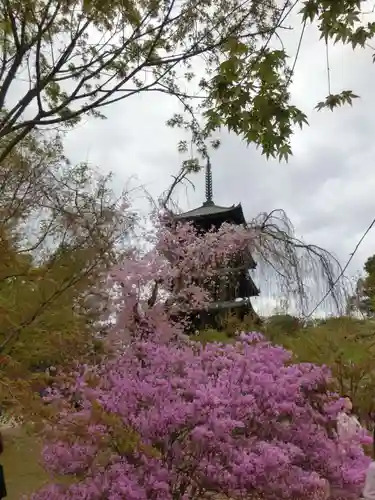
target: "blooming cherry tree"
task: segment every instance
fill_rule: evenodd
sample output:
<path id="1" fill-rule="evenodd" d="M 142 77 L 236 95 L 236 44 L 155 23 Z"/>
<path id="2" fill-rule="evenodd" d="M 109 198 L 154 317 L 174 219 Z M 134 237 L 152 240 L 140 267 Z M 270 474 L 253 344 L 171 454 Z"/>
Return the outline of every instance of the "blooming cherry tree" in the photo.
<path id="1" fill-rule="evenodd" d="M 182 319 L 184 313 L 193 310 L 203 310 L 212 300 L 212 286 L 220 272 L 221 282 L 231 279 L 231 262 L 240 254 L 245 262 L 251 251 L 255 239 L 253 230 L 241 226 L 223 224 L 219 229 L 200 234 L 191 223 L 180 223 L 175 225 L 167 218 L 159 217 L 156 221 L 156 230 L 149 238 L 150 248 L 145 251 L 134 250 L 122 264 L 111 273 L 111 283 L 116 292 L 111 313 L 115 313 L 117 320 L 111 340 L 128 340 L 140 335 L 147 338 L 151 335 L 169 339 L 181 333 L 186 325 Z"/>

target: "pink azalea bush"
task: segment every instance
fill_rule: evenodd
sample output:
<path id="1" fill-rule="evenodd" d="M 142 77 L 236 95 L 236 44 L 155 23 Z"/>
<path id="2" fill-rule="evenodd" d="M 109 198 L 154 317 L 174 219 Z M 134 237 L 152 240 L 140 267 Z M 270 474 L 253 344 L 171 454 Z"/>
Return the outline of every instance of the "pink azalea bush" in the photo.
<path id="1" fill-rule="evenodd" d="M 361 445 L 368 438 L 359 434 L 349 442 L 339 442 L 335 429 L 336 418 L 341 406 L 337 398 L 328 392 L 330 374 L 326 369 L 309 364 L 293 364 L 290 353 L 265 341 L 260 334 L 243 334 L 234 345 L 209 344 L 205 346 L 184 340 L 181 336 L 185 325 L 178 313 L 205 307 L 212 299 L 212 287 L 219 273 L 221 282 L 232 259 L 251 250 L 255 235 L 245 228 L 225 224 L 218 230 L 199 235 L 189 223 L 172 228 L 161 221 L 148 249 L 130 251 L 123 265 L 112 272 L 110 284 L 113 288 L 113 307 L 108 309 L 109 316 L 116 315 L 117 322 L 109 338 L 113 355 L 99 366 L 79 368 L 54 399 L 60 409 L 55 425 L 47 429 L 43 457 L 45 468 L 57 477 L 55 481 L 30 497 L 34 500 L 201 500 L 208 494 L 221 494 L 233 499 L 306 500 L 327 498 L 347 500 L 358 498 L 369 458 L 365 457 Z M 61 480 L 60 476 L 68 476 L 69 480 Z"/>
<path id="2" fill-rule="evenodd" d="M 179 342 L 134 341 L 116 357 L 99 367 L 88 368 L 77 376 L 71 390 L 79 391 L 81 406 L 79 410 L 66 406 L 60 410 L 59 421 L 43 450 L 44 465 L 50 473 L 72 476 L 73 481 L 51 484 L 31 496 L 32 500 L 200 500 L 209 492 L 225 494 L 234 499 L 317 499 L 326 497 L 328 484 L 330 498 L 353 499 L 358 497 L 369 460 L 362 451 L 361 444 L 367 438 L 359 435 L 349 443 L 339 443 L 334 425 L 341 403 L 327 390 L 330 375 L 327 369 L 309 364 L 292 364 L 290 353 L 265 341 L 260 334 L 243 334 L 234 345 L 228 345 Z"/>

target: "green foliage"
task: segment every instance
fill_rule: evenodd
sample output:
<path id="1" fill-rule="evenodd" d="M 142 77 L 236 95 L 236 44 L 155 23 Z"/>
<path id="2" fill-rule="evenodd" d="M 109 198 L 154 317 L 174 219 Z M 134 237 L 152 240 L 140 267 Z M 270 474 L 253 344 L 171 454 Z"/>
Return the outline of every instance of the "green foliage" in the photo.
<path id="1" fill-rule="evenodd" d="M 202 331 L 195 335 L 190 337 L 191 340 L 200 342 L 204 345 L 207 343 L 215 342 L 224 343 L 222 344 L 230 343 L 234 342 L 234 336 L 228 335 L 228 331 L 221 331 L 212 329 L 208 329 Z"/>
<path id="2" fill-rule="evenodd" d="M 375 21 L 366 22 L 366 15 L 371 14 L 368 10 L 368 3 L 364 0 L 306 0 L 301 11 L 303 22 L 314 22 L 318 25 L 321 39 L 324 39 L 326 44 L 330 41 L 335 43 L 349 44 L 354 49 L 358 47 L 364 48 L 373 38 L 375 34 Z M 345 90 L 337 94 L 332 94 L 329 89 L 329 95 L 322 101 L 317 104 L 316 110 L 328 109 L 332 111 L 335 108 L 347 104 L 352 105 L 353 100 L 359 97 L 350 90 Z"/>
<path id="3" fill-rule="evenodd" d="M 260 146 L 267 158 L 277 156 L 281 159 L 287 159 L 291 153 L 290 140 L 295 125 L 301 127 L 307 123 L 307 116 L 289 102 L 288 84 L 291 74 L 286 62 L 288 56 L 284 50 L 275 50 L 265 49 L 260 52 L 254 51 L 253 47 L 240 43 L 236 40 L 230 41 L 224 56 L 226 60 L 220 64 L 217 74 L 208 85 L 209 95 L 206 102 L 208 109 L 205 113 L 207 121 L 206 132 L 210 133 L 223 126 L 243 137 L 247 143 L 254 143 Z"/>
<path id="4" fill-rule="evenodd" d="M 350 91 L 344 91 L 339 94 L 335 95 L 331 94 L 326 97 L 324 101 L 319 102 L 316 106 L 316 109 L 320 110 L 324 108 L 328 108 L 332 111 L 337 107 L 342 106 L 346 104 L 352 105 L 353 99 L 359 98 L 359 96 L 354 94 Z"/>
<path id="5" fill-rule="evenodd" d="M 93 337 L 97 329 L 97 321 L 107 303 L 105 293 L 96 289 L 102 276 L 120 255 L 115 247 L 125 239 L 134 219 L 128 210 L 125 198 L 116 199 L 107 185 L 107 179 L 98 177 L 85 165 L 70 166 L 63 156 L 60 140 L 44 141 L 34 132 L 10 153 L 0 167 L 0 353 L 0 404 L 17 407 L 21 410 L 34 408 L 33 392 L 47 383 L 44 372 L 47 367 L 67 365 L 76 359 L 94 359 L 101 354 L 102 344 Z"/>
<path id="6" fill-rule="evenodd" d="M 362 313 L 366 318 L 373 318 L 375 314 L 375 254 L 367 259 L 364 268 L 365 276 L 360 278 L 357 282 L 356 293 L 352 296 L 349 299 L 348 307 L 349 311 L 358 312 Z"/>
<path id="7" fill-rule="evenodd" d="M 366 262 L 364 267 L 366 274 L 363 284 L 363 292 L 364 296 L 368 298 L 370 303 L 369 305 L 371 312 L 375 313 L 375 254 L 374 256 L 369 257 Z"/>
<path id="8" fill-rule="evenodd" d="M 335 43 L 339 42 L 352 45 L 353 49 L 358 46 L 364 47 L 366 43 L 372 39 L 375 33 L 375 22 L 363 23 L 364 12 L 368 11 L 368 3 L 364 0 L 308 0 L 304 2 L 304 6 L 301 11 L 304 20 L 317 21 L 321 34 L 321 38 L 327 39 L 332 39 Z"/>
<path id="9" fill-rule="evenodd" d="M 326 365 L 331 368 L 335 380 L 336 388 L 341 394 L 349 394 L 364 419 L 374 410 L 375 373 L 374 360 L 375 353 L 374 324 L 368 320 L 359 320 L 347 317 L 341 317 L 321 321 L 317 325 L 301 329 L 298 333 L 291 336 L 286 335 L 278 341 L 292 350 L 298 360 Z"/>
<path id="10" fill-rule="evenodd" d="M 265 319 L 264 332 L 269 339 L 274 342 L 278 342 L 283 339 L 287 336 L 293 336 L 297 334 L 303 326 L 302 321 L 298 318 L 291 315 L 285 314 L 276 314 Z"/>
<path id="11" fill-rule="evenodd" d="M 248 143 L 254 143 L 266 156 L 287 160 L 291 152 L 291 137 L 296 126 L 301 127 L 308 122 L 306 114 L 291 102 L 290 87 L 298 55 L 293 60 L 282 45 L 283 29 L 289 25 L 289 16 L 300 3 L 270 1 L 257 3 L 252 0 L 183 0 L 177 4 L 172 0 L 140 0 L 114 1 L 92 0 L 81 3 L 74 0 L 3 0 L 0 9 L 1 66 L 0 71 L 0 163 L 4 160 L 13 148 L 36 128 L 58 126 L 64 129 L 74 127 L 84 115 L 103 118 L 102 107 L 142 92 L 155 92 L 172 95 L 184 110 L 170 119 L 170 125 L 189 131 L 198 156 L 208 156 L 208 148 L 219 145 L 212 137 L 222 126 L 234 132 Z M 306 0 L 300 12 L 303 34 L 307 23 L 316 23 L 323 39 L 348 44 L 354 48 L 365 46 L 374 35 L 375 23 L 362 21 L 367 2 L 359 0 Z M 329 88 L 329 95 L 316 106 L 331 109 L 353 101 L 357 96 L 348 89 L 333 95 Z M 19 80 L 25 80 L 24 91 L 20 93 Z M 200 65 L 200 77 L 195 72 L 195 61 Z M 186 153 L 186 145 L 179 143 L 179 150 Z M 271 48 L 278 39 L 282 48 Z M 190 96 L 188 88 L 195 88 L 194 94 Z M 16 95 L 19 101 L 14 102 L 10 97 Z M 194 171 L 200 163 L 195 158 Z"/>

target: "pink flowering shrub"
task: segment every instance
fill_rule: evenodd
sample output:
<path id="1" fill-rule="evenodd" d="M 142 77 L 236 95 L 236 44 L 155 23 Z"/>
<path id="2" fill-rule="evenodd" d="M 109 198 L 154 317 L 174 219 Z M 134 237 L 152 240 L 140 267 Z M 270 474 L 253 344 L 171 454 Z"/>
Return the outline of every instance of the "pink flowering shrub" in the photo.
<path id="1" fill-rule="evenodd" d="M 330 374 L 326 369 L 309 364 L 292 364 L 290 353 L 279 347 L 270 345 L 258 334 L 243 335 L 234 345 L 182 343 L 133 342 L 126 350 L 103 366 L 90 369 L 78 376 L 72 389 L 80 392 L 81 406 L 79 410 L 65 407 L 59 416 L 59 422 L 44 448 L 43 454 L 46 470 L 59 475 L 71 475 L 73 482 L 54 483 L 31 496 L 32 500 L 187 500 L 204 498 L 207 492 L 223 493 L 234 499 L 316 499 L 324 497 L 329 483 L 331 499 L 357 499 L 369 460 L 363 453 L 360 443 L 367 439 L 361 435 L 350 443 L 338 443 L 335 431 L 335 420 L 341 404 L 327 390 Z"/>

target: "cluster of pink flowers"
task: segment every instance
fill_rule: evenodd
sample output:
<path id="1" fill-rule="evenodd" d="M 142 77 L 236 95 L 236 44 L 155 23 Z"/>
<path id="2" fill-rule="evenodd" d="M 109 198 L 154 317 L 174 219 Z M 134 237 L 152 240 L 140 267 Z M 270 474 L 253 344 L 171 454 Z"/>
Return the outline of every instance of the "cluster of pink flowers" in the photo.
<path id="1" fill-rule="evenodd" d="M 114 270 L 110 282 L 113 289 L 113 307 L 108 313 L 117 317 L 115 336 L 110 336 L 110 342 L 119 347 L 100 367 L 81 366 L 60 388 L 61 411 L 56 426 L 49 430 L 43 453 L 44 466 L 51 473 L 70 477 L 72 481 L 55 481 L 30 497 L 35 500 L 202 500 L 206 493 L 221 493 L 232 499 L 303 500 L 326 498 L 350 500 L 358 497 L 369 460 L 363 453 L 362 445 L 369 438 L 359 434 L 349 442 L 339 442 L 335 428 L 337 415 L 341 408 L 336 396 L 328 392 L 330 374 L 326 369 L 309 364 L 292 364 L 290 353 L 266 342 L 260 334 L 243 334 L 234 345 L 209 344 L 205 346 L 184 340 L 180 337 L 184 325 L 176 319 L 176 313 L 187 308 L 203 308 L 212 298 L 206 287 L 237 255 L 250 251 L 255 236 L 246 228 L 224 225 L 217 231 L 199 235 L 191 225 L 183 224 L 175 228 L 161 221 L 150 249 L 130 253 L 121 268 Z"/>
<path id="2" fill-rule="evenodd" d="M 204 309 L 212 300 L 209 283 L 214 282 L 218 272 L 230 267 L 230 263 L 239 255 L 249 255 L 254 241 L 253 231 L 243 227 L 224 223 L 218 230 L 199 234 L 192 224 L 186 223 L 174 226 L 162 219 L 158 219 L 156 232 L 150 240 L 150 248 L 144 251 L 135 251 L 129 254 L 127 259 L 111 273 L 111 285 L 116 291 L 113 301 L 113 308 L 108 312 L 116 315 L 117 321 L 112 341 L 116 338 L 128 340 L 138 334 L 146 332 L 146 337 L 150 334 L 166 340 L 176 337 L 184 329 L 184 324 L 171 318 L 178 318 L 180 312 Z"/>
<path id="3" fill-rule="evenodd" d="M 369 460 L 364 454 L 361 445 L 367 438 L 359 435 L 349 443 L 340 443 L 335 432 L 335 421 L 340 407 L 335 396 L 328 392 L 329 370 L 309 364 L 293 364 L 289 352 L 265 341 L 260 334 L 242 334 L 234 345 L 209 344 L 205 346 L 190 342 L 161 343 L 151 339 L 132 342 L 123 352 L 102 366 L 88 369 L 77 377 L 74 390 L 79 391 L 81 406 L 79 410 L 65 408 L 61 413 L 59 426 L 55 430 L 55 437 L 46 444 L 43 452 L 46 469 L 53 473 L 73 476 L 73 482 L 49 485 L 33 495 L 31 500 L 196 500 L 204 498 L 206 492 L 223 493 L 234 499 L 256 498 L 273 499 L 316 499 L 326 497 L 328 484 L 331 499 L 357 499 Z"/>

